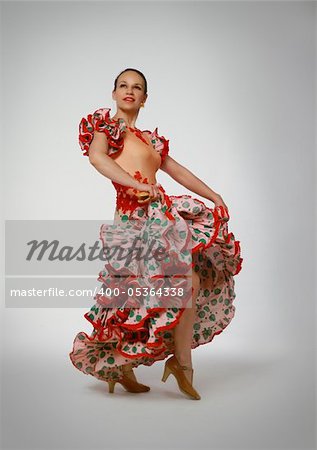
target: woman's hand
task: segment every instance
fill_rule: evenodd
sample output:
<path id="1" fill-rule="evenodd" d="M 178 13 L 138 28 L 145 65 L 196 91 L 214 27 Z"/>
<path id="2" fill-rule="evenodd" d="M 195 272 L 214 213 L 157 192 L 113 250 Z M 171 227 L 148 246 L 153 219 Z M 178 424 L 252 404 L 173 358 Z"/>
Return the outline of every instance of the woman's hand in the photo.
<path id="1" fill-rule="evenodd" d="M 158 183 L 152 184 L 142 183 L 138 183 L 136 190 L 140 191 L 135 194 L 139 198 L 138 202 L 140 203 L 144 203 L 162 198 L 161 196 L 161 192 L 159 189 L 160 184 Z"/>
<path id="2" fill-rule="evenodd" d="M 227 210 L 228 208 L 227 206 L 220 195 L 218 194 L 215 199 L 214 202 L 215 206 L 213 207 L 221 206 L 225 207 Z"/>

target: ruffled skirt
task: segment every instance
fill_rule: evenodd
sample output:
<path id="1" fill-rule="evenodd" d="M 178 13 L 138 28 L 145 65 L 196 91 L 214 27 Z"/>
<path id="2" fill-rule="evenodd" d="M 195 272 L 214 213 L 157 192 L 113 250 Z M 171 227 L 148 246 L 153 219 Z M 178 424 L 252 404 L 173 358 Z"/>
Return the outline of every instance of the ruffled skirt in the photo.
<path id="1" fill-rule="evenodd" d="M 191 286 L 188 274 L 193 270 L 199 273 L 201 282 L 198 296 L 193 300 L 196 311 L 192 337 L 191 349 L 210 342 L 228 326 L 235 314 L 234 300 L 236 296 L 234 288 L 235 283 L 234 276 L 240 272 L 243 260 L 240 250 L 240 243 L 228 229 L 229 214 L 227 209 L 221 206 L 213 208 L 208 207 L 201 201 L 189 195 L 168 196 L 161 185 L 162 199 L 144 205 L 140 205 L 127 214 L 116 210 L 114 225 L 101 225 L 100 236 L 105 249 L 107 243 L 118 243 L 123 250 L 127 250 L 136 239 L 146 247 L 160 243 L 167 251 L 167 258 L 130 258 L 128 262 L 121 258 L 108 258 L 98 277 L 98 281 L 102 283 L 102 290 L 94 298 L 95 302 L 91 308 L 84 316 L 94 328 L 90 335 L 81 330 L 75 337 L 72 350 L 69 354 L 72 363 L 78 370 L 104 381 L 117 380 L 122 376 L 122 365 L 132 363 L 133 368 L 141 364 L 149 366 L 159 360 L 163 360 L 174 351 L 173 331 L 191 300 Z M 121 295 L 112 295 L 119 291 Z"/>

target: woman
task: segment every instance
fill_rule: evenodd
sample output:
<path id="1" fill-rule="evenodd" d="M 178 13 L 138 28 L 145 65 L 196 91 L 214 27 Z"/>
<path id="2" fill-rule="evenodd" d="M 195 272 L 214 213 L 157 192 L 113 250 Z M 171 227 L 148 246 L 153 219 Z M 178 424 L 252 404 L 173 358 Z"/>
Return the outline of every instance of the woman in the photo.
<path id="1" fill-rule="evenodd" d="M 118 260 L 106 263 L 98 278 L 104 288 L 122 285 L 124 279 L 131 286 L 150 286 L 162 287 L 162 281 L 174 294 L 179 287 L 188 287 L 188 274 L 190 279 L 190 291 L 178 291 L 188 293 L 191 301 L 187 303 L 188 295 L 174 303 L 164 303 L 139 304 L 136 291 L 123 291 L 124 306 L 111 305 L 109 290 L 96 295 L 96 302 L 84 316 L 94 327 L 91 335 L 81 332 L 75 337 L 70 358 L 76 369 L 109 383 L 109 392 L 113 392 L 115 383 L 120 382 L 128 392 L 148 392 L 150 388 L 138 382 L 132 369 L 141 364 L 150 365 L 171 355 L 166 361 L 162 382 L 172 373 L 175 377 L 181 392 L 193 399 L 201 399 L 193 384 L 192 349 L 209 342 L 226 328 L 234 316 L 235 308 L 233 301 L 235 297 L 233 276 L 240 272 L 243 259 L 240 255 L 240 245 L 232 233 L 228 233 L 228 209 L 222 198 L 192 173 L 169 155 L 169 141 L 158 134 L 158 127 L 153 131 L 137 129 L 136 122 L 140 109 L 147 100 L 147 82 L 143 74 L 136 69 L 128 68 L 121 72 L 115 80 L 112 96 L 118 107 L 114 116 L 110 117 L 110 108 L 101 108 L 81 120 L 79 128 L 79 142 L 82 150 L 96 170 L 111 180 L 117 192 L 114 224 L 128 224 L 127 228 L 119 233 L 115 225 L 113 233 L 104 224 L 101 228 L 100 237 L 104 243 L 115 240 L 125 247 L 132 244 L 132 238 L 143 236 L 153 234 L 155 242 L 163 243 L 169 250 L 169 256 L 150 265 L 147 259 L 127 265 Z M 169 196 L 155 178 L 159 168 L 168 174 L 176 181 L 193 192 L 215 203 L 214 209 L 209 208 L 201 201 L 188 195 Z M 136 281 L 136 274 L 142 264 L 142 276 Z M 116 278 L 114 273 L 129 273 L 126 277 Z M 156 300 L 160 297 L 161 291 L 152 291 Z M 188 267 L 188 254 L 192 262 Z M 171 255 L 178 261 L 174 264 Z M 172 294 L 167 299 L 173 301 Z M 184 251 L 185 240 L 187 247 Z"/>

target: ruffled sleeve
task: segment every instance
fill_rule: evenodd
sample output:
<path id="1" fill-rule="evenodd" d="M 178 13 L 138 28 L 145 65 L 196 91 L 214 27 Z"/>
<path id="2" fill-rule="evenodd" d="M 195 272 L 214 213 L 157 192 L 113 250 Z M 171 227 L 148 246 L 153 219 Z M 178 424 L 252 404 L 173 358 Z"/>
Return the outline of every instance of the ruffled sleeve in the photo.
<path id="1" fill-rule="evenodd" d="M 160 136 L 158 133 L 158 128 L 157 126 L 153 132 L 146 130 L 145 131 L 150 134 L 149 135 L 154 148 L 158 151 L 161 157 L 161 165 L 162 165 L 166 157 L 169 153 L 169 140 L 164 137 L 165 136 Z"/>
<path id="2" fill-rule="evenodd" d="M 111 108 L 99 108 L 94 113 L 90 114 L 86 117 L 83 117 L 79 125 L 79 144 L 84 156 L 89 156 L 89 149 L 94 135 L 94 131 L 104 132 L 106 134 L 109 148 L 108 153 L 109 156 L 114 156 L 122 151 L 124 144 L 124 138 L 123 134 L 126 130 L 126 126 L 123 120 L 119 120 L 115 121 L 110 119 L 110 112 Z"/>

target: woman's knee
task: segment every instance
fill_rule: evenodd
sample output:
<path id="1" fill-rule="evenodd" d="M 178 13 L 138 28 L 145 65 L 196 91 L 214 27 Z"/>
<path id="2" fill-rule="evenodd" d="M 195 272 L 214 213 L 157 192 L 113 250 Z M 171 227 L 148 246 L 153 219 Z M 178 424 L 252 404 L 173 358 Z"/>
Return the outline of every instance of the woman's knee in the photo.
<path id="1" fill-rule="evenodd" d="M 192 274 L 191 283 L 191 296 L 188 303 L 188 309 L 192 310 L 193 309 L 195 310 L 194 306 L 196 303 L 196 298 L 198 294 L 200 287 L 200 277 L 198 273 L 193 270 Z M 190 312 L 189 310 L 188 315 Z"/>

